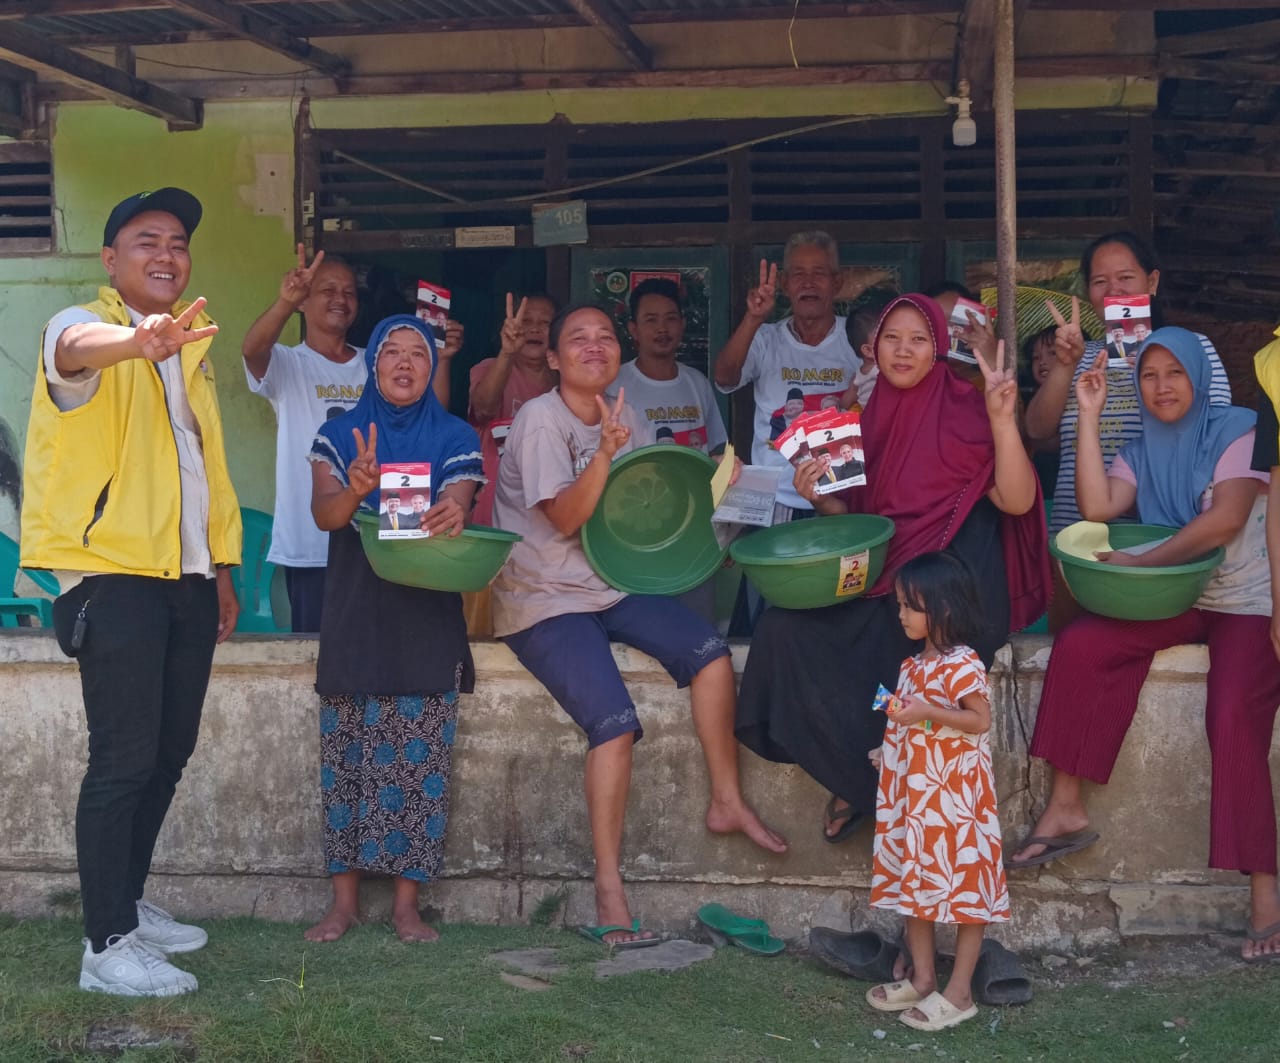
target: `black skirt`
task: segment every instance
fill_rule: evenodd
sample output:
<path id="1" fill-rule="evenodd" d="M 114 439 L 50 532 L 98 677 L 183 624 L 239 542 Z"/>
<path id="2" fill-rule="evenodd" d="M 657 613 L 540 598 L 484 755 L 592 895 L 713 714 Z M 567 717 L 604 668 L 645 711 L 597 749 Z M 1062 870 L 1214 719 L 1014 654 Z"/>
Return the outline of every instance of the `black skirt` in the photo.
<path id="1" fill-rule="evenodd" d="M 796 763 L 824 787 L 863 814 L 874 811 L 878 778 L 866 755 L 882 742 L 885 717 L 871 708 L 878 685 L 895 691 L 902 661 L 920 651 L 924 644 L 907 638 L 898 620 L 896 597 L 889 595 L 859 598 L 846 604 L 813 610 L 766 609 L 757 625 L 748 656 L 738 700 L 735 732 L 740 742 L 761 757 L 779 763 Z M 1009 601 L 999 532 L 1000 514 L 987 499 L 981 500 L 947 549 L 968 563 L 977 580 L 983 633 L 973 646 L 989 669 L 995 653 L 1008 639 Z"/>

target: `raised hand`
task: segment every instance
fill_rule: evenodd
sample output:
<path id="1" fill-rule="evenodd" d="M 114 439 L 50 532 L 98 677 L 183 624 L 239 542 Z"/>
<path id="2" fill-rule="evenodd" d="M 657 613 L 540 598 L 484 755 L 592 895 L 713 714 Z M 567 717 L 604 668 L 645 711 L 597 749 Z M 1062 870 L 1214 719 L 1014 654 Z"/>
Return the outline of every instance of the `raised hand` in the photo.
<path id="1" fill-rule="evenodd" d="M 1053 301 L 1046 298 L 1046 304 L 1057 325 L 1054 338 L 1055 357 L 1064 365 L 1074 367 L 1083 356 L 1085 347 L 1084 337 L 1080 324 L 1080 306 L 1078 297 L 1073 296 L 1071 318 L 1069 322 L 1064 318 Z"/>
<path id="2" fill-rule="evenodd" d="M 377 424 L 370 423 L 367 444 L 358 427 L 352 429 L 356 447 L 356 457 L 348 466 L 347 470 L 349 487 L 361 500 L 380 485 L 379 467 L 376 456 Z"/>
<path id="3" fill-rule="evenodd" d="M 296 246 L 297 256 L 297 266 L 285 274 L 281 284 L 280 293 L 281 300 L 296 307 L 306 300 L 310 293 L 315 274 L 323 261 L 325 254 L 323 250 L 318 252 L 309 268 L 306 264 L 305 246 L 301 242 Z"/>
<path id="4" fill-rule="evenodd" d="M 194 330 L 190 325 L 208 302 L 200 296 L 177 319 L 168 314 L 155 314 L 146 316 L 134 329 L 134 338 L 144 358 L 153 362 L 161 362 L 179 353 L 184 345 L 214 335 L 219 331 L 216 323 Z"/>
<path id="5" fill-rule="evenodd" d="M 1011 421 L 1016 417 L 1017 394 L 1016 372 L 1013 367 L 1005 365 L 1005 348 L 1002 340 L 996 343 L 994 367 L 988 363 L 981 350 L 975 347 L 974 352 L 984 379 L 984 395 L 989 418 L 993 424 L 1002 421 Z"/>
<path id="6" fill-rule="evenodd" d="M 759 284 L 748 293 L 746 313 L 748 317 L 764 321 L 772 311 L 776 301 L 778 269 L 776 264 L 770 265 L 765 259 L 761 259 L 759 270 Z"/>
<path id="7" fill-rule="evenodd" d="M 445 496 L 421 515 L 420 527 L 431 535 L 445 534 L 450 537 L 456 537 L 463 529 L 465 522 L 465 514 L 462 507 L 456 499 Z"/>
<path id="8" fill-rule="evenodd" d="M 966 312 L 968 322 L 961 330 L 961 336 L 970 346 L 974 350 L 978 352 L 990 363 L 994 363 L 997 344 L 997 337 L 988 318 L 980 317 L 971 310 Z"/>
<path id="9" fill-rule="evenodd" d="M 1106 372 L 1108 357 L 1107 351 L 1104 347 L 1100 352 L 1093 366 L 1080 374 L 1075 382 L 1075 389 L 1079 411 L 1083 415 L 1099 415 L 1105 405 L 1107 394 Z"/>
<path id="10" fill-rule="evenodd" d="M 523 346 L 525 338 L 524 317 L 527 307 L 528 299 L 522 297 L 518 309 L 513 311 L 513 296 L 509 291 L 506 296 L 506 316 L 500 334 L 500 353 L 511 356 L 520 351 Z"/>
<path id="11" fill-rule="evenodd" d="M 619 388 L 618 398 L 611 409 L 602 396 L 596 395 L 595 400 L 602 413 L 601 432 L 599 449 L 611 460 L 630 438 L 631 430 L 621 423 L 620 417 L 624 404 L 624 388 Z"/>
<path id="12" fill-rule="evenodd" d="M 448 360 L 454 357 L 462 347 L 464 336 L 464 326 L 459 322 L 452 319 L 447 319 L 445 341 L 439 357 L 443 360 Z"/>

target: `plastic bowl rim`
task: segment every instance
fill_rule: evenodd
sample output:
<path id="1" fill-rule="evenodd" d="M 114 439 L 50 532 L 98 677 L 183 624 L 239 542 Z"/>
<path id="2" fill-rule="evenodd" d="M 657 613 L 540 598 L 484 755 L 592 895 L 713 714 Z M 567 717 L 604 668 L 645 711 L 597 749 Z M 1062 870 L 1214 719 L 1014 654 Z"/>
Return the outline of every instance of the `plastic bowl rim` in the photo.
<path id="1" fill-rule="evenodd" d="M 1197 574 L 1217 567 L 1225 557 L 1225 548 L 1220 545 L 1199 559 L 1173 566 L 1118 566 L 1084 558 L 1064 551 L 1058 545 L 1058 537 L 1065 528 L 1050 537 L 1049 548 L 1052 556 L 1067 565 L 1090 571 L 1145 577 L 1175 576 Z M 1125 525 L 1108 523 L 1108 527 L 1116 526 L 1141 527 L 1167 531 L 1171 535 L 1181 529 L 1151 524 Z"/>
<path id="2" fill-rule="evenodd" d="M 851 516 L 870 518 L 883 522 L 885 526 L 874 538 L 861 541 L 852 547 L 825 551 L 821 553 L 802 555 L 786 558 L 771 557 L 767 558 L 739 557 L 737 551 L 738 543 L 749 543 L 752 536 L 736 540 L 730 544 L 729 552 L 735 563 L 745 566 L 772 567 L 825 562 L 847 555 L 851 549 L 859 551 L 874 549 L 889 541 L 896 532 L 896 526 L 892 519 L 878 514 L 837 514 L 832 517 Z M 787 527 L 792 525 L 787 525 L 773 525 L 773 527 Z M 824 519 L 823 516 L 811 519 Z"/>

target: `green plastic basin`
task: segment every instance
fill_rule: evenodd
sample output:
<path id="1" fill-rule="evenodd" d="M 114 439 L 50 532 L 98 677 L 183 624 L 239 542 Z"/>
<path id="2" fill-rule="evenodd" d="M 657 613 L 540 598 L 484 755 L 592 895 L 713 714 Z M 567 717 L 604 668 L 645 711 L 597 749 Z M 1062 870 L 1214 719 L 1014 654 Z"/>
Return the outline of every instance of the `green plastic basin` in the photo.
<path id="1" fill-rule="evenodd" d="M 471 526 L 455 537 L 437 535 L 421 539 L 379 540 L 379 522 L 376 516 L 359 512 L 356 517 L 364 550 L 374 572 L 384 580 L 409 586 L 442 591 L 478 591 L 487 587 L 505 562 L 514 544 L 523 538 L 517 534 L 484 526 Z"/>
<path id="2" fill-rule="evenodd" d="M 727 551 L 717 542 L 711 523 L 713 509 L 710 483 L 717 464 L 703 453 L 680 445 L 658 444 L 636 449 L 613 462 L 602 497 L 580 534 L 584 550 L 593 570 L 610 585 L 629 594 L 676 595 L 701 584 L 719 569 Z"/>
<path id="3" fill-rule="evenodd" d="M 1198 559 L 1181 565 L 1143 568 L 1115 566 L 1065 553 L 1059 547 L 1056 533 L 1050 541 L 1050 553 L 1060 562 L 1065 580 L 1073 595 L 1083 608 L 1098 615 L 1125 620 L 1159 620 L 1177 616 L 1191 608 L 1200 596 L 1215 569 L 1226 555 L 1222 546 Z M 1112 549 L 1122 549 L 1172 535 L 1177 529 L 1154 525 L 1117 523 L 1108 525 Z"/>
<path id="4" fill-rule="evenodd" d="M 805 519 L 775 526 L 737 539 L 730 548 L 731 556 L 766 599 L 775 606 L 793 609 L 816 608 L 840 604 L 860 595 L 874 584 L 883 569 L 888 543 L 895 531 L 893 521 L 877 515 L 848 514 Z"/>

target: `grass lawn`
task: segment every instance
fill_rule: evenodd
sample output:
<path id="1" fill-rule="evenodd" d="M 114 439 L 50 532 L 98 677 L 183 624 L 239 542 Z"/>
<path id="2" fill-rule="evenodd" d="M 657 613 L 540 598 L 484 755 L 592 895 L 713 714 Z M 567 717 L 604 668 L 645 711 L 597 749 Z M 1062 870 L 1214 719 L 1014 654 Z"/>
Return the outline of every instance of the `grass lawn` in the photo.
<path id="1" fill-rule="evenodd" d="M 823 970 L 798 953 L 765 959 L 730 949 L 683 972 L 595 979 L 593 965 L 603 950 L 560 929 L 446 925 L 440 943 L 405 947 L 383 925 L 360 926 L 335 946 L 305 944 L 300 927 L 243 919 L 209 922 L 210 945 L 180 960 L 202 983 L 198 994 L 164 1001 L 130 1000 L 77 991 L 81 930 L 73 919 L 22 922 L 0 916 L 0 1061 L 27 1063 L 105 1058 L 84 1051 L 86 1035 L 94 1024 L 125 1022 L 186 1037 L 186 1048 L 133 1049 L 112 1058 L 151 1063 L 195 1059 L 219 1063 L 321 1061 L 641 1061 L 954 1060 L 1071 1060 L 1272 1062 L 1280 1057 L 1280 965 L 1245 969 L 1209 946 L 1183 946 L 1176 963 L 1139 952 L 1105 956 L 1086 967 L 1050 972 L 1030 960 L 1037 998 L 1028 1008 L 982 1009 L 979 1018 L 944 1034 L 918 1034 L 864 1005 L 865 986 Z M 542 992 L 519 988 L 503 980 L 491 952 L 534 946 L 557 946 L 568 970 Z"/>

